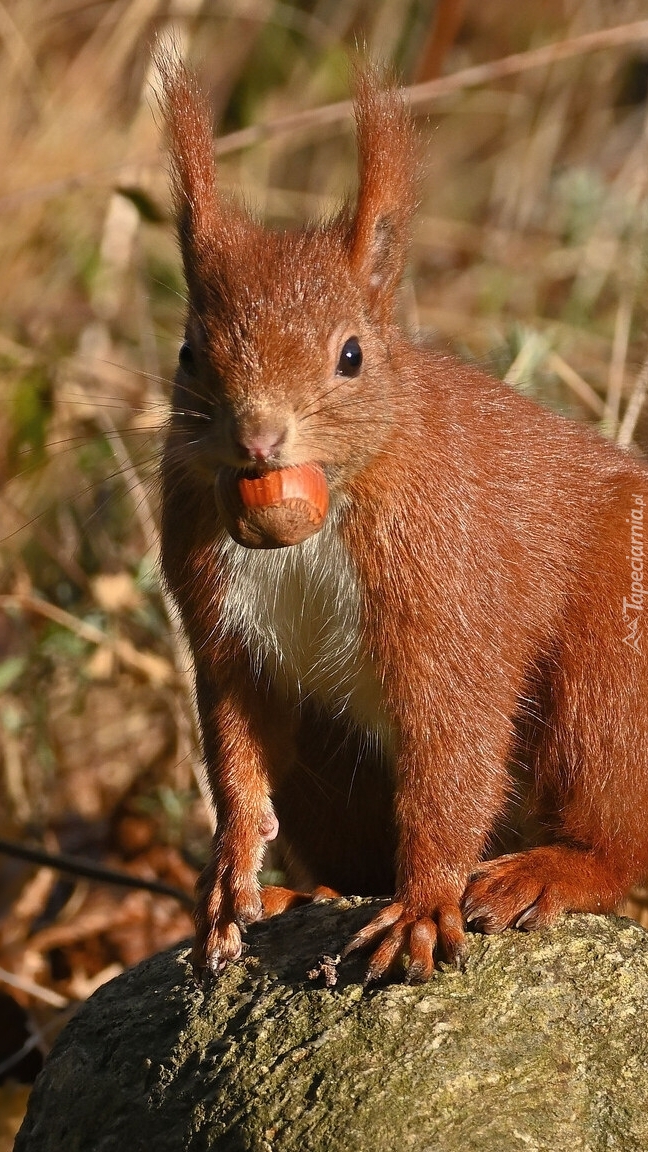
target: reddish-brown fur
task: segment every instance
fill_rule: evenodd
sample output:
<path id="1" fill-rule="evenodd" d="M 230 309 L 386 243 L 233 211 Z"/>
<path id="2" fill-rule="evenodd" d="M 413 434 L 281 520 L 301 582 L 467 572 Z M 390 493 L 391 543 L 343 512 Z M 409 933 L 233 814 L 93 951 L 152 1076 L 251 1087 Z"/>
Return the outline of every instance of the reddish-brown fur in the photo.
<path id="1" fill-rule="evenodd" d="M 219 822 L 198 897 L 195 963 L 215 969 L 241 951 L 240 927 L 262 914 L 257 874 L 265 841 L 279 827 L 296 872 L 343 892 L 395 893 L 395 900 L 348 945 L 373 948 L 367 979 L 375 980 L 406 955 L 411 979 L 426 979 L 437 955 L 455 961 L 462 955 L 464 918 L 486 931 L 548 924 L 562 909 L 608 911 L 648 869 L 648 635 L 641 636 L 643 591 L 631 598 L 631 524 L 637 560 L 648 493 L 648 471 L 581 427 L 553 415 L 477 370 L 413 343 L 394 325 L 393 310 L 415 196 L 415 141 L 399 94 L 361 77 L 357 97 L 360 182 L 357 206 L 327 223 L 295 233 L 269 233 L 216 192 L 208 115 L 181 68 L 163 63 L 182 250 L 189 292 L 187 336 L 194 362 L 179 371 L 163 465 L 163 568 L 182 614 L 194 654 L 207 770 Z M 311 698 L 298 705 L 275 683 L 269 666 L 255 667 L 244 635 L 220 626 L 230 579 L 213 495 L 218 469 L 251 465 L 245 446 L 268 442 L 267 467 L 316 462 L 327 471 L 340 549 L 349 559 L 360 598 L 359 645 L 375 679 L 394 742 L 389 753 L 346 713 Z M 532 781 L 540 832 L 535 848 L 488 860 L 494 829 L 510 801 L 512 762 Z M 355 379 L 334 374 L 340 347 L 353 334 L 365 353 L 362 371 Z M 291 897 L 268 893 L 267 907 L 284 907 Z"/>

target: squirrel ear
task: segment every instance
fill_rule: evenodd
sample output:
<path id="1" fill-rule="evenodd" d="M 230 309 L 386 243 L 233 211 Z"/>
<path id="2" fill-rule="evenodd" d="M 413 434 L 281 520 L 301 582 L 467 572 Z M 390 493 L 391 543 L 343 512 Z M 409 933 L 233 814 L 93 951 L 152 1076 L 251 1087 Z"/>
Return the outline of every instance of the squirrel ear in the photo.
<path id="1" fill-rule="evenodd" d="M 363 71 L 357 75 L 355 107 L 359 161 L 359 186 L 357 204 L 347 240 L 352 268 L 373 313 L 387 323 L 391 318 L 394 295 L 402 276 L 408 246 L 410 221 L 415 207 L 418 163 L 418 141 L 415 130 L 400 92 L 393 86 L 382 86 L 374 71 Z"/>
<path id="2" fill-rule="evenodd" d="M 176 51 L 158 50 L 155 59 L 162 85 L 161 103 L 168 131 L 172 182 L 178 231 L 187 283 L 191 295 L 199 298 L 209 280 L 220 238 L 231 223 L 232 209 L 222 204 L 218 194 L 213 150 L 214 144 L 210 114 L 203 97 L 186 71 Z"/>

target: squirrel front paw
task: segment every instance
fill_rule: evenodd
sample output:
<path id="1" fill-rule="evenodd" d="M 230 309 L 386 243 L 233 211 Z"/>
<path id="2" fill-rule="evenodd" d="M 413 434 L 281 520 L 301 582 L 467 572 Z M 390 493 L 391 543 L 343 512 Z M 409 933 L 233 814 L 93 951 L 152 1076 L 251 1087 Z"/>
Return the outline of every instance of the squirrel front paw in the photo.
<path id="1" fill-rule="evenodd" d="M 198 883 L 196 908 L 194 913 L 195 937 L 191 963 L 198 977 L 207 971 L 216 974 L 224 968 L 229 961 L 238 959 L 242 951 L 241 928 L 261 918 L 263 911 L 256 874 L 246 878 L 240 877 L 236 880 L 228 869 L 224 869 L 222 874 L 211 862 L 204 871 Z"/>
<path id="2" fill-rule="evenodd" d="M 429 979 L 439 958 L 458 967 L 464 958 L 466 946 L 462 915 L 457 902 L 440 903 L 422 912 L 409 910 L 403 902 L 393 902 L 383 909 L 363 928 L 353 936 L 343 951 L 342 959 L 356 951 L 378 945 L 372 953 L 363 983 L 366 988 L 390 972 L 400 961 L 405 968 L 405 977 L 408 983 L 422 983 Z"/>
<path id="3" fill-rule="evenodd" d="M 533 930 L 551 925 L 563 910 L 599 912 L 613 909 L 623 897 L 624 883 L 612 859 L 589 848 L 555 844 L 506 855 L 481 863 L 470 877 L 462 903 L 466 921 L 479 931 L 486 933 L 500 932 L 508 927 L 527 930 Z"/>
<path id="4" fill-rule="evenodd" d="M 254 823 L 230 820 L 223 833 L 216 833 L 212 841 L 210 858 L 198 881 L 194 917 L 196 933 L 192 956 L 192 964 L 197 975 L 207 972 L 219 973 L 229 961 L 238 959 L 243 947 L 241 933 L 244 926 L 262 918 L 264 911 L 259 884 L 257 878 L 265 844 L 277 836 L 279 825 L 269 800 Z"/>
<path id="5" fill-rule="evenodd" d="M 229 961 L 238 959 L 242 951 L 241 931 L 236 923 L 223 921 L 212 924 L 207 932 L 201 932 L 197 929 L 191 956 L 191 962 L 196 978 L 201 979 L 207 974 L 217 975 L 226 965 Z"/>

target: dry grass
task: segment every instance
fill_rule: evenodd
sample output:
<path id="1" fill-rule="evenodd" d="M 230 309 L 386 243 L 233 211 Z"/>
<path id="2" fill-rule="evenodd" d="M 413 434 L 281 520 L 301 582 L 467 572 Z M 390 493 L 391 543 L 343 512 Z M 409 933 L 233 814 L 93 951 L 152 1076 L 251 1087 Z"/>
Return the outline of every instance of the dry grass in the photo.
<path id="1" fill-rule="evenodd" d="M 0 178 L 1 385 L 0 472 L 5 494 L 0 511 L 0 749 L 1 835 L 45 837 L 69 850 L 105 845 L 123 813 L 153 820 L 156 840 L 199 847 L 208 833 L 194 778 L 198 760 L 188 697 L 186 659 L 157 579 L 155 459 L 183 316 L 183 290 L 168 210 L 165 168 L 149 74 L 153 35 L 174 35 L 196 67 L 228 138 L 220 143 L 222 181 L 238 187 L 270 223 L 289 227 L 336 204 L 352 177 L 352 137 L 341 110 L 317 111 L 347 98 L 348 53 L 356 42 L 400 69 L 407 83 L 420 81 L 434 6 L 426 0 L 174 0 L 15 0 L 0 7 L 0 149 L 5 160 Z M 626 446 L 648 444 L 643 402 L 648 376 L 646 233 L 648 22 L 626 34 L 608 30 L 643 19 L 641 0 L 549 0 L 511 7 L 509 0 L 467 1 L 458 37 L 445 51 L 441 79 L 413 92 L 427 146 L 421 210 L 402 308 L 404 322 L 439 346 L 477 360 L 558 410 L 595 422 Z M 495 60 L 570 39 L 577 45 L 567 53 L 493 66 Z M 33 958 L 29 978 L 59 988 L 45 957 Z M 7 911 L 28 874 L 21 873 L 4 904 Z M 599 34 L 597 52 L 582 38 Z"/>

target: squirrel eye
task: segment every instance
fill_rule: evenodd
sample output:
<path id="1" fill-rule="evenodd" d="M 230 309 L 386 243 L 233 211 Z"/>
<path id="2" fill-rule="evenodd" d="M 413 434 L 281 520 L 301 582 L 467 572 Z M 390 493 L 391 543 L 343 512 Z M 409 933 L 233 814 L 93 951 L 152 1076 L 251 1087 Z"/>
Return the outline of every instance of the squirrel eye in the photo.
<path id="1" fill-rule="evenodd" d="M 188 374 L 192 375 L 195 371 L 195 361 L 192 349 L 189 343 L 186 340 L 182 345 L 179 352 L 179 363 L 181 368 Z"/>
<path id="2" fill-rule="evenodd" d="M 361 348 L 357 338 L 354 336 L 348 339 L 343 346 L 336 370 L 336 374 L 348 377 L 354 377 L 359 373 L 363 360 L 363 356 Z"/>

